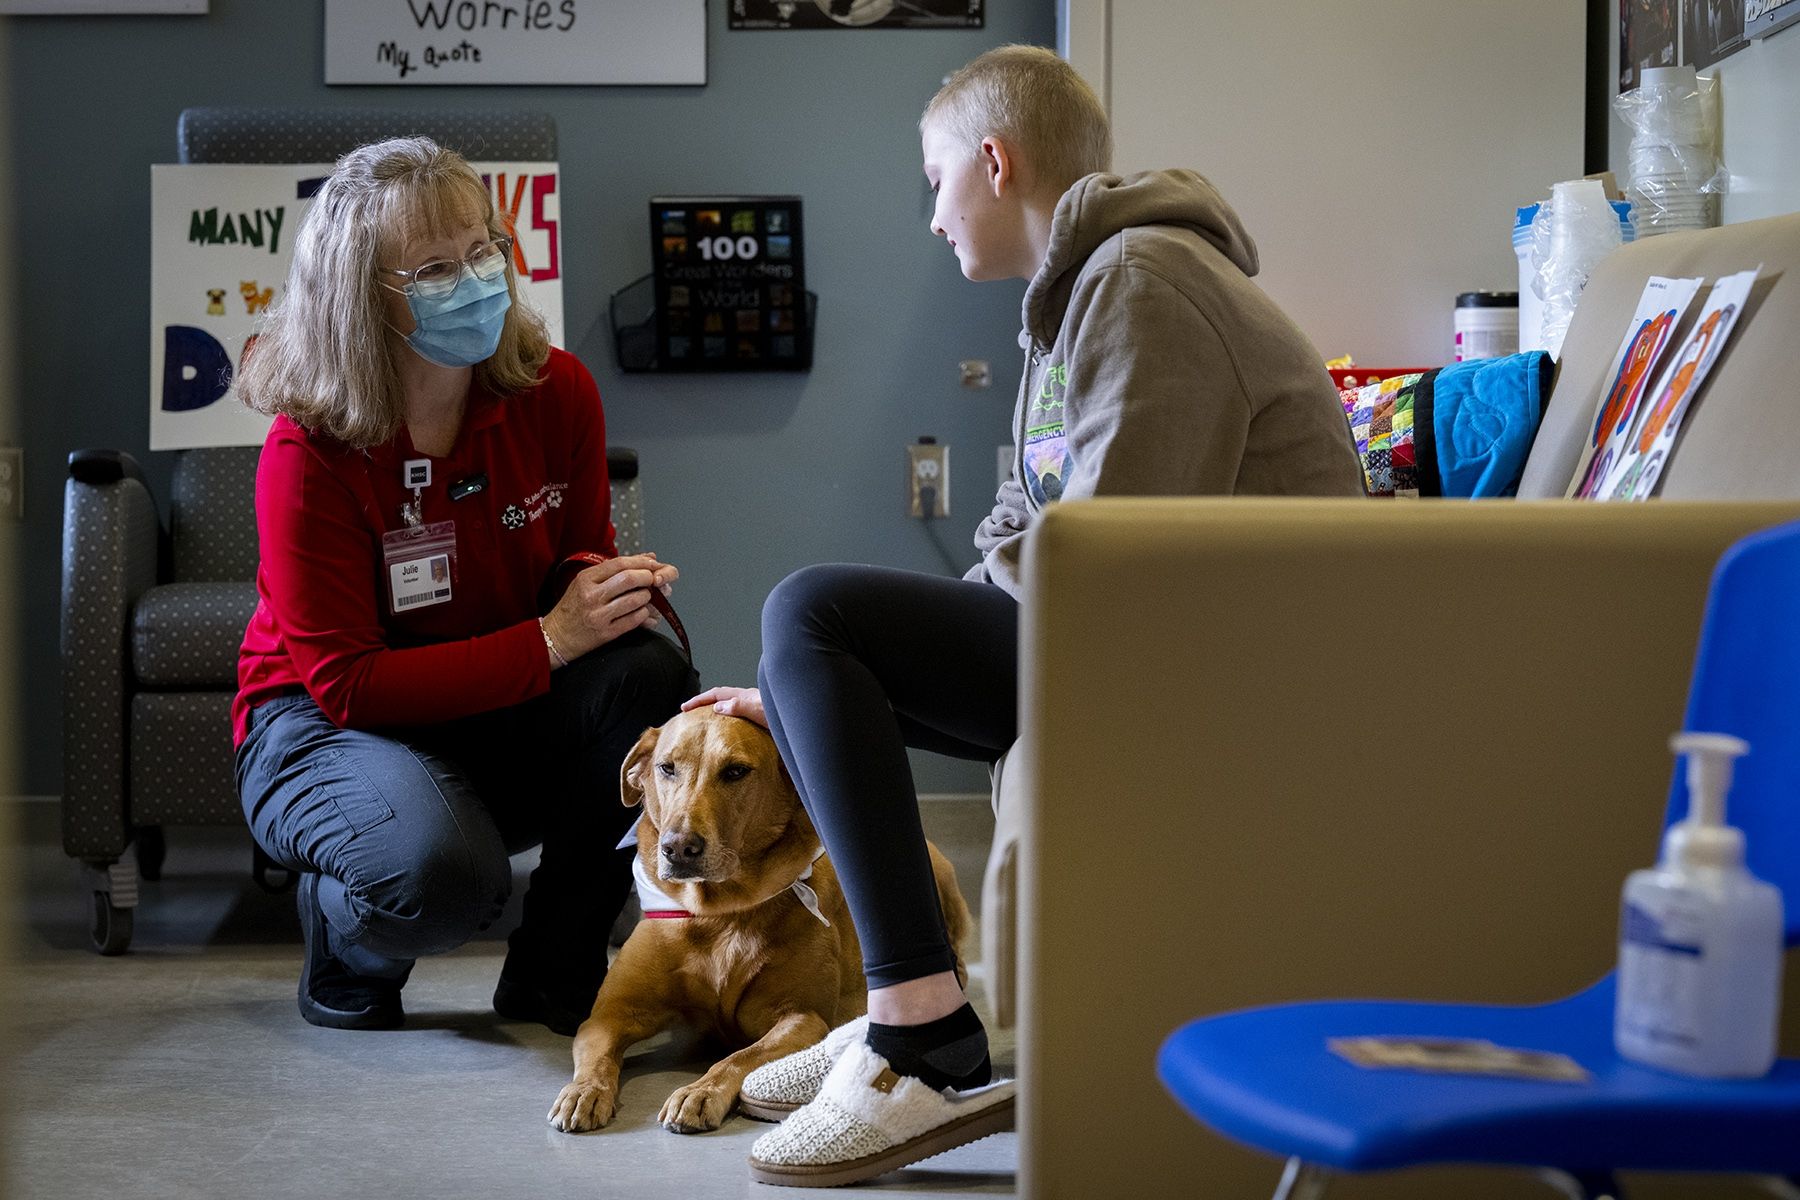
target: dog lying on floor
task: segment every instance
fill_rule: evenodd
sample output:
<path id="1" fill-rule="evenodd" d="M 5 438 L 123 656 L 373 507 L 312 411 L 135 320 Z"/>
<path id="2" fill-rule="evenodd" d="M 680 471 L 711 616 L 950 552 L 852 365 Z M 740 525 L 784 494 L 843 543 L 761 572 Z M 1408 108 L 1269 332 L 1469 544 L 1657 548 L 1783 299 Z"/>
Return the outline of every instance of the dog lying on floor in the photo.
<path id="1" fill-rule="evenodd" d="M 628 806 L 642 804 L 634 869 L 647 910 L 607 973 L 591 1014 L 574 1037 L 574 1076 L 557 1098 L 547 1118 L 557 1130 L 576 1132 L 603 1127 L 615 1115 L 622 1059 L 628 1047 L 680 1022 L 715 1036 L 737 1049 L 667 1099 L 657 1120 L 672 1132 L 697 1132 L 717 1128 L 736 1104 L 743 1079 L 752 1069 L 819 1042 L 830 1029 L 864 1014 L 867 999 L 859 943 L 834 872 L 767 731 L 750 721 L 700 708 L 644 732 L 622 766 L 621 799 Z M 930 853 L 951 946 L 960 947 L 973 922 L 948 860 L 933 846 Z M 966 984 L 966 971 L 958 949 L 957 977 Z"/>

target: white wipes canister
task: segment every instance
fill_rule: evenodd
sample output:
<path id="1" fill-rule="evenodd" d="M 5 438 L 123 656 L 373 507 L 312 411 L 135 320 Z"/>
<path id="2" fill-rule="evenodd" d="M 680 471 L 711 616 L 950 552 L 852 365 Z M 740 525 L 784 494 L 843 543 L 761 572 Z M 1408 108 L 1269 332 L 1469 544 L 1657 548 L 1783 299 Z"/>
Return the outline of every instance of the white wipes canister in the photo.
<path id="1" fill-rule="evenodd" d="M 1457 298 L 1454 319 L 1455 361 L 1500 357 L 1517 353 L 1519 349 L 1519 294 L 1513 292 L 1473 291 L 1460 294 Z"/>

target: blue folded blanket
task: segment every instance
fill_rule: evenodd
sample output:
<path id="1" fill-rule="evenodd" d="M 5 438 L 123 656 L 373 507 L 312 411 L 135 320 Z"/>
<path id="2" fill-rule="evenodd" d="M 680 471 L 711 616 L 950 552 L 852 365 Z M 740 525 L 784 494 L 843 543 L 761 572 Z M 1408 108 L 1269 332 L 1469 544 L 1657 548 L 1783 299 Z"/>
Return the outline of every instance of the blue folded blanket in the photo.
<path id="1" fill-rule="evenodd" d="M 1430 387 L 1429 411 L 1436 448 L 1435 459 L 1443 496 L 1476 498 L 1514 495 L 1543 413 L 1555 369 L 1548 353 L 1536 351 L 1497 358 L 1466 361 L 1441 369 Z"/>

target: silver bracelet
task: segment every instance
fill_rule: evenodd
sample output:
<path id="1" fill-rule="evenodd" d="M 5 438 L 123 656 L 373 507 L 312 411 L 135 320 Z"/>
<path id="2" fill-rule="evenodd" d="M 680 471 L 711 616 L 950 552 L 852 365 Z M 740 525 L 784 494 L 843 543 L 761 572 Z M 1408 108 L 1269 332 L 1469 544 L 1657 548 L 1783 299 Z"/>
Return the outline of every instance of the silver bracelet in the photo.
<path id="1" fill-rule="evenodd" d="M 540 617 L 537 621 L 545 644 L 558 667 L 567 667 L 569 662 L 556 645 L 545 624 L 544 618 Z"/>

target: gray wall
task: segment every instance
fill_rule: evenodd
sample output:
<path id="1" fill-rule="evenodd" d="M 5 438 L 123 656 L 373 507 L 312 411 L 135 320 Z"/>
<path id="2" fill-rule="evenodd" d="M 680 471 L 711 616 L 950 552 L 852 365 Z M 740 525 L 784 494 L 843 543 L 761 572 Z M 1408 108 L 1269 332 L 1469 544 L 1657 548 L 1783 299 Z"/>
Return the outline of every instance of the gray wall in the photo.
<path id="1" fill-rule="evenodd" d="M 567 340 L 600 382 L 612 441 L 642 454 L 651 547 L 684 569 L 676 597 L 707 683 L 754 682 L 761 597 L 793 567 L 821 560 L 861 561 L 947 572 L 929 533 L 938 533 L 959 568 L 975 559 L 967 537 L 993 494 L 995 446 L 1008 437 L 1022 283 L 969 285 L 942 242 L 932 237 L 914 122 L 946 72 L 1002 41 L 1053 41 L 1054 0 L 998 0 L 982 31 L 729 32 L 722 0 L 709 0 L 708 84 L 702 88 L 325 88 L 320 1 L 213 0 L 207 17 L 10 17 L 6 93 L 13 121 L 11 171 L 17 215 L 16 288 L 28 509 L 22 551 L 25 792 L 54 793 L 60 789 L 57 617 L 62 464 L 73 447 L 118 445 L 139 456 L 161 488 L 168 456 L 147 454 L 149 164 L 174 161 L 176 116 L 185 105 L 490 106 L 549 110 L 560 127 Z M 808 375 L 622 376 L 601 318 L 608 294 L 648 270 L 647 198 L 656 193 L 798 192 L 805 200 L 808 284 L 820 297 L 815 366 Z M 903 515 L 904 444 L 924 433 L 953 445 L 953 517 L 933 532 Z M 925 791 L 984 790 L 980 769 L 921 757 L 918 782 Z M 995 386 L 985 393 L 958 388 L 957 360 L 974 356 L 994 362 Z"/>

